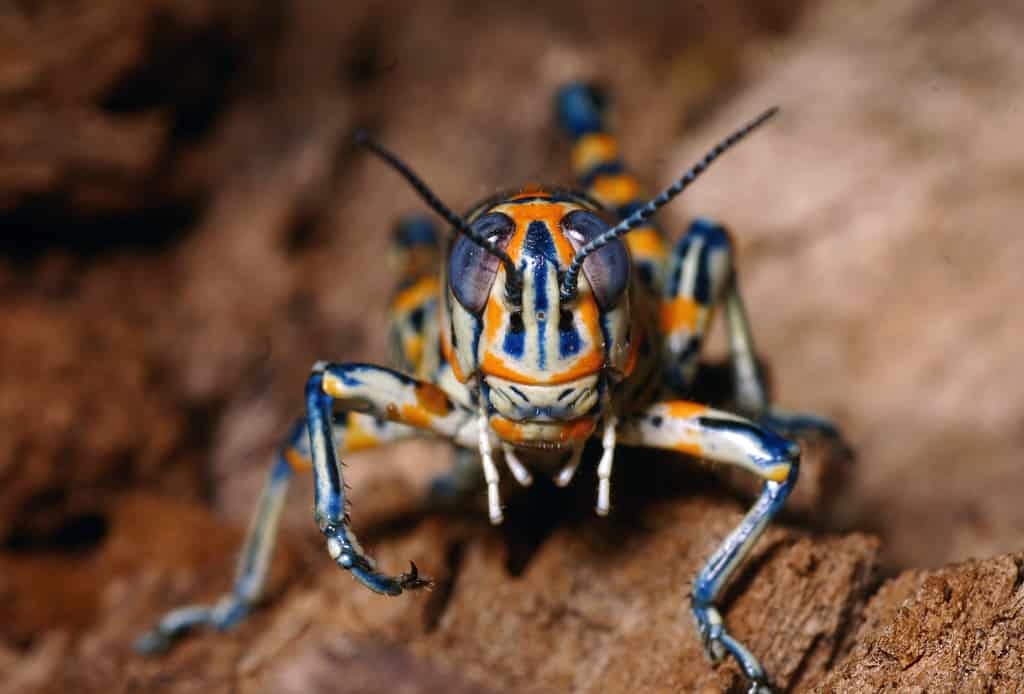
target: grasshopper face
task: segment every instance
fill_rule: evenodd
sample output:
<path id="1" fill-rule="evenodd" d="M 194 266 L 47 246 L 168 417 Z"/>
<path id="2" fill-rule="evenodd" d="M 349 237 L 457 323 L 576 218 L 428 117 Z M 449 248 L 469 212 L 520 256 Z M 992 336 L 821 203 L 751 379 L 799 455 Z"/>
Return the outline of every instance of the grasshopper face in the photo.
<path id="1" fill-rule="evenodd" d="M 462 235 L 453 244 L 446 267 L 453 350 L 463 376 L 476 375 L 491 427 L 504 442 L 528 448 L 560 448 L 580 444 L 592 434 L 604 410 L 610 386 L 623 376 L 630 351 L 628 286 L 631 260 L 624 244 L 617 239 L 586 259 L 575 297 L 565 301 L 560 291 L 566 270 L 581 247 L 609 228 L 596 205 L 579 195 L 531 190 L 483 204 L 470 219 L 471 226 L 509 255 L 518 273 L 518 296 L 509 297 L 507 269 L 496 258 Z"/>

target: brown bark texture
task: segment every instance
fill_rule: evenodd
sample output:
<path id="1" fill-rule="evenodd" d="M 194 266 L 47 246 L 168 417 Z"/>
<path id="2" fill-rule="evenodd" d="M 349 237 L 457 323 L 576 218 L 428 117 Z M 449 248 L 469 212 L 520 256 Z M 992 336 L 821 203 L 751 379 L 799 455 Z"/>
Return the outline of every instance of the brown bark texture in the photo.
<path id="1" fill-rule="evenodd" d="M 738 278 L 777 403 L 837 421 L 856 455 L 820 439 L 806 439 L 801 483 L 723 599 L 726 624 L 759 656 L 782 691 L 1024 692 L 1021 562 L 1024 394 L 1023 235 L 1024 148 L 1017 133 L 1024 76 L 1024 13 L 1016 3 L 719 2 L 604 2 L 519 7 L 496 3 L 293 0 L 83 0 L 0 5 L 0 692 L 743 692 L 736 666 L 704 659 L 689 612 L 687 593 L 700 565 L 741 517 L 757 487 L 747 476 L 671 455 L 623 449 L 616 462 L 613 517 L 593 518 L 594 471 L 586 465 L 570 489 L 508 490 L 507 524 L 491 529 L 481 506 L 430 513 L 421 504 L 428 480 L 449 465 L 446 445 L 420 441 L 351 456 L 347 469 L 356 526 L 383 565 L 397 572 L 410 559 L 437 580 L 432 591 L 392 599 L 372 595 L 331 564 L 312 523 L 310 479 L 294 483 L 265 605 L 233 633 L 197 633 L 161 659 L 133 655 L 131 640 L 172 606 L 215 598 L 229 587 L 236 549 L 278 441 L 298 413 L 309 365 L 320 359 L 384 362 L 387 300 L 395 285 L 386 261 L 392 223 L 422 205 L 394 174 L 353 148 L 351 134 L 365 126 L 410 162 L 455 209 L 527 181 L 568 182 L 568 147 L 553 125 L 552 94 L 567 79 L 594 79 L 608 87 L 626 160 L 652 192 L 672 180 L 716 140 L 768 105 L 782 105 L 782 117 L 730 154 L 658 219 L 674 239 L 695 214 L 724 220 L 736 241 Z M 714 335 L 707 359 L 721 364 L 725 341 Z"/>

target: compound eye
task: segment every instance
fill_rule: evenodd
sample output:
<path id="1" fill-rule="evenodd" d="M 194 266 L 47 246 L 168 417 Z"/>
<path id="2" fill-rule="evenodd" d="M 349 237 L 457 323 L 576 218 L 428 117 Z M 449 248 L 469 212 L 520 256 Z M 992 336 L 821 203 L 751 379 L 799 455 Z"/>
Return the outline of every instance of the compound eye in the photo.
<path id="1" fill-rule="evenodd" d="M 584 260 L 582 270 L 592 288 L 595 298 L 602 309 L 610 309 L 616 305 L 628 284 L 630 268 L 630 259 L 627 249 L 620 239 L 616 238 L 598 250 L 592 253 Z M 560 223 L 563 231 L 577 253 L 589 242 L 610 228 L 600 217 L 586 210 L 576 210 L 564 216 Z"/>
<path id="2" fill-rule="evenodd" d="M 456 299 L 464 308 L 473 313 L 478 314 L 483 310 L 496 276 L 500 261 L 497 257 L 483 249 L 464 235 L 459 234 L 453 245 L 448 260 L 448 282 Z M 474 221 L 471 226 L 477 233 L 490 240 L 503 251 L 506 247 L 515 229 L 514 221 L 503 213 L 488 213 Z"/>

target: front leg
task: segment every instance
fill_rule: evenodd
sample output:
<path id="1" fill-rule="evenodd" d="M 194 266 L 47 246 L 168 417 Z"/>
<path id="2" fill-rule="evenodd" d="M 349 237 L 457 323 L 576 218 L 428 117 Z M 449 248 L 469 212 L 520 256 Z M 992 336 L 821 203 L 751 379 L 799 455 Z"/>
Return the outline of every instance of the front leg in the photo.
<path id="1" fill-rule="evenodd" d="M 326 540 L 328 553 L 340 567 L 350 571 L 360 582 L 375 592 L 392 595 L 429 585 L 429 581 L 420 577 L 414 563 L 409 572 L 393 576 L 378 571 L 374 560 L 363 551 L 350 525 L 342 466 L 333 442 L 333 409 L 336 400 L 343 409 L 368 413 L 374 416 L 428 431 L 462 443 L 475 441 L 477 430 L 474 413 L 454 403 L 437 386 L 382 367 L 363 364 L 330 364 L 321 362 L 315 365 L 306 387 L 307 421 L 315 481 L 315 519 Z"/>
<path id="2" fill-rule="evenodd" d="M 676 450 L 714 462 L 738 465 L 755 473 L 765 481 L 761 495 L 741 522 L 722 542 L 695 579 L 691 595 L 693 613 L 708 656 L 716 662 L 728 654 L 735 658 L 751 685 L 750 692 L 760 694 L 770 691 L 764 669 L 748 649 L 729 634 L 716 605 L 724 586 L 742 563 L 772 517 L 779 511 L 797 480 L 800 451 L 796 444 L 748 420 L 694 403 L 678 401 L 653 405 L 640 415 L 625 420 L 619 429 L 620 443 Z"/>

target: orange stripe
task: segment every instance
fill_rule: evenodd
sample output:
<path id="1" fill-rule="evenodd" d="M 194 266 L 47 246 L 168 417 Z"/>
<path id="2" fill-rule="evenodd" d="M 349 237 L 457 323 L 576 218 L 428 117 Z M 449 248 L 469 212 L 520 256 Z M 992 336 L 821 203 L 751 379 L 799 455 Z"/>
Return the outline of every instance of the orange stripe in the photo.
<path id="1" fill-rule="evenodd" d="M 439 416 L 446 416 L 450 410 L 450 403 L 448 398 L 442 390 L 433 384 L 426 382 L 422 382 L 416 385 L 416 396 L 418 404 L 425 410 L 430 413 Z"/>
<path id="2" fill-rule="evenodd" d="M 516 423 L 506 419 L 498 417 L 493 417 L 490 422 L 491 426 L 503 441 L 515 443 L 523 441 L 523 431 L 521 426 Z"/>
<path id="3" fill-rule="evenodd" d="M 294 472 L 304 472 L 312 468 L 312 461 L 309 459 L 301 455 L 296 449 L 290 447 L 285 450 L 284 455 L 289 465 Z"/>
<path id="4" fill-rule="evenodd" d="M 422 336 L 417 334 L 406 338 L 403 342 L 403 348 L 405 352 L 406 359 L 412 364 L 418 365 L 423 353 L 423 340 Z"/>
<path id="5" fill-rule="evenodd" d="M 576 380 L 585 376 L 593 374 L 600 370 L 604 362 L 603 354 L 598 349 L 592 349 L 582 357 L 571 367 L 563 371 L 552 372 L 549 377 L 543 383 L 556 384 L 564 383 Z"/>
<path id="6" fill-rule="evenodd" d="M 500 205 L 493 209 L 509 216 L 515 222 L 515 231 L 506 249 L 511 259 L 517 264 L 522 254 L 522 249 L 530 222 L 539 221 L 546 223 L 551 231 L 560 262 L 566 267 L 571 261 L 574 254 L 571 244 L 561 231 L 559 224 L 562 217 L 570 211 L 583 208 L 579 205 L 572 203 L 539 202 L 511 205 Z"/>
<path id="7" fill-rule="evenodd" d="M 626 244 L 633 255 L 639 257 L 654 257 L 660 259 L 666 257 L 667 249 L 660 233 L 654 227 L 642 227 L 634 230 L 625 236 Z"/>
<path id="8" fill-rule="evenodd" d="M 550 441 L 556 438 L 560 442 L 567 442 L 576 441 L 588 438 L 595 431 L 596 421 L 592 418 L 585 417 L 562 423 L 545 422 L 536 424 L 545 428 L 547 432 L 555 433 L 553 437 L 548 435 L 535 437 L 540 441 Z M 519 443 L 527 440 L 526 429 L 523 423 L 514 422 L 501 417 L 495 416 L 490 419 L 490 425 L 502 440 L 511 443 Z"/>
<path id="9" fill-rule="evenodd" d="M 613 161 L 619 157 L 619 149 L 617 139 L 608 133 L 591 133 L 581 137 L 574 146 L 571 154 L 573 171 L 579 175 L 587 173 L 598 164 Z"/>
<path id="10" fill-rule="evenodd" d="M 347 419 L 347 428 L 345 433 L 344 442 L 345 450 L 353 452 L 370 448 L 375 447 L 380 443 L 379 439 L 363 428 L 360 422 L 359 416 L 355 413 L 350 413 Z"/>
<path id="11" fill-rule="evenodd" d="M 430 429 L 431 416 L 422 406 L 406 404 L 401 406 L 399 421 L 419 428 L 426 429 Z"/>
<path id="12" fill-rule="evenodd" d="M 410 287 L 400 292 L 395 298 L 392 304 L 392 310 L 396 311 L 404 311 L 416 308 L 420 303 L 437 295 L 439 288 L 439 279 L 435 276 L 430 276 L 422 279 Z"/>
<path id="13" fill-rule="evenodd" d="M 603 355 L 597 350 L 591 350 L 588 354 L 577 361 L 574 366 L 563 371 L 553 372 L 542 372 L 540 376 L 524 373 L 511 368 L 499 357 L 490 351 L 486 352 L 480 368 L 485 374 L 505 379 L 519 384 L 530 385 L 555 385 L 572 381 L 597 372 L 603 365 Z"/>
<path id="14" fill-rule="evenodd" d="M 692 331 L 696 329 L 703 306 L 689 297 L 678 297 L 660 304 L 659 311 L 659 326 L 663 334 L 669 334 L 681 329 Z"/>
<path id="15" fill-rule="evenodd" d="M 550 197 L 550 193 L 544 189 L 542 185 L 534 183 L 528 183 L 520 188 L 519 192 L 508 198 L 510 200 L 518 200 L 537 197 Z"/>
<path id="16" fill-rule="evenodd" d="M 672 449 L 695 457 L 703 457 L 703 449 L 701 445 L 697 443 L 687 442 L 678 442 L 672 446 Z"/>
<path id="17" fill-rule="evenodd" d="M 607 205 L 616 207 L 635 200 L 639 197 L 640 189 L 638 181 L 632 176 L 628 174 L 618 174 L 614 175 L 605 175 L 596 177 L 591 185 L 590 190 L 594 196 Z"/>
<path id="18" fill-rule="evenodd" d="M 460 383 L 466 383 L 466 378 L 461 369 L 451 346 L 447 328 L 443 328 L 441 332 L 441 351 L 446 361 L 451 367 L 454 375 Z"/>
<path id="19" fill-rule="evenodd" d="M 565 427 L 559 433 L 560 440 L 565 441 L 573 441 L 587 438 L 593 433 L 596 426 L 596 421 L 591 418 L 581 418 L 567 423 Z"/>
<path id="20" fill-rule="evenodd" d="M 323 391 L 328 395 L 335 398 L 340 398 L 345 396 L 346 394 L 342 381 L 334 375 L 330 373 L 325 373 L 323 377 L 322 384 Z"/>
<path id="21" fill-rule="evenodd" d="M 672 401 L 664 404 L 667 407 L 669 416 L 674 419 L 686 419 L 702 415 L 707 412 L 707 406 L 690 401 Z"/>

